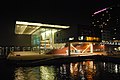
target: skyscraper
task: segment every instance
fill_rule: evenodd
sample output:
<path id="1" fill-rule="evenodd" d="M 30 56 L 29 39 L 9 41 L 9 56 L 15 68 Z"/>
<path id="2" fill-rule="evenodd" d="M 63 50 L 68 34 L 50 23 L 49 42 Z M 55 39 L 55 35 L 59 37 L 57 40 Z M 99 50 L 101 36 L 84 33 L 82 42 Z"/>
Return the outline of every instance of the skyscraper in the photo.
<path id="1" fill-rule="evenodd" d="M 104 44 L 108 46 L 109 44 L 109 49 L 116 50 L 120 50 L 119 48 L 120 42 L 120 35 L 119 37 L 120 31 L 120 11 L 119 13 L 120 9 L 120 5 L 118 4 L 116 5 L 115 5 L 108 7 L 105 8 L 95 12 L 94 14 L 93 12 L 92 19 L 92 23 L 91 21 L 92 26 L 97 27 L 101 30 L 102 44 Z"/>

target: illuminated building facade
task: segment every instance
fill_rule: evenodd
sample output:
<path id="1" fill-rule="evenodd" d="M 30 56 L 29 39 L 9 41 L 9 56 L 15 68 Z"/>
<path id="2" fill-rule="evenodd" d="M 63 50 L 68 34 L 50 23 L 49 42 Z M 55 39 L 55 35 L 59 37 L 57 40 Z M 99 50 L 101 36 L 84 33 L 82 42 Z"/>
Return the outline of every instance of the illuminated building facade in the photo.
<path id="1" fill-rule="evenodd" d="M 48 51 L 53 49 L 54 48 L 58 47 L 58 44 L 57 47 L 55 43 L 54 45 L 54 33 L 61 30 L 61 29 L 68 28 L 70 27 L 68 26 L 54 25 L 48 24 L 36 23 L 28 22 L 20 21 L 16 21 L 15 34 L 22 35 L 27 35 L 31 36 L 31 44 L 32 50 L 37 52 L 46 53 L 45 51 Z"/>
<path id="2" fill-rule="evenodd" d="M 119 13 L 120 9 L 120 5 L 115 5 L 108 7 L 96 12 L 92 15 L 92 25 L 95 27 L 99 28 L 101 30 L 102 42 L 101 44 L 105 44 L 106 45 L 106 49 L 107 51 L 111 51 L 115 50 L 120 51 L 119 47 L 120 45 L 120 36 L 119 38 L 120 30 L 120 11 Z"/>
<path id="3" fill-rule="evenodd" d="M 71 47 L 72 47 L 71 49 L 72 53 L 83 53 L 88 52 L 93 53 L 93 50 L 96 50 L 92 48 L 94 47 L 92 46 L 96 44 L 95 43 L 101 42 L 101 37 L 100 30 L 96 28 L 96 29 L 93 27 L 85 25 L 73 26 L 69 26 L 53 25 L 49 24 L 35 23 L 30 22 L 16 21 L 15 34 L 20 35 L 27 35 L 31 36 L 31 44 L 32 50 L 40 53 L 47 53 L 51 51 L 59 50 L 60 51 L 54 53 L 58 53 L 64 54 L 68 53 L 68 48 L 67 43 L 70 42 L 71 42 L 70 48 Z M 53 53 L 55 52 L 51 52 Z"/>
<path id="4" fill-rule="evenodd" d="M 93 53 L 95 51 L 104 51 L 102 50 L 104 49 L 99 47 L 98 49 L 99 43 L 100 41 L 101 43 L 101 36 L 100 32 L 101 33 L 99 29 L 98 28 L 86 25 L 78 25 L 80 26 L 76 25 L 78 26 L 71 26 L 70 28 L 64 29 L 55 33 L 55 43 L 66 43 L 66 44 L 65 48 L 63 49 L 59 49 L 61 50 L 60 53 L 65 53 L 65 50 L 67 54 L 68 52 L 68 45 L 67 43 L 71 42 L 70 43 L 70 48 L 71 54 L 75 54 L 79 53 L 77 54 L 84 53 Z M 57 53 L 60 51 L 56 52 L 58 51 L 55 52 Z"/>
<path id="5" fill-rule="evenodd" d="M 67 29 L 62 30 L 55 33 L 55 38 L 56 36 L 55 41 L 55 42 L 59 42 L 57 43 L 62 42 L 70 42 L 68 41 L 73 42 L 100 42 L 101 41 L 101 37 L 100 30 L 94 27 L 86 25 L 76 25 L 78 26 L 73 26 Z"/>

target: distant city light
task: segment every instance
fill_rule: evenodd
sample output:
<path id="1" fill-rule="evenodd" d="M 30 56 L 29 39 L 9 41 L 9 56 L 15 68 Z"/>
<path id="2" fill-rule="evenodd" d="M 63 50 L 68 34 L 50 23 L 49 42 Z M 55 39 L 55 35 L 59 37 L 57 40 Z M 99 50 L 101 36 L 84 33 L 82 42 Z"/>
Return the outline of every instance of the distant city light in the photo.
<path id="1" fill-rule="evenodd" d="M 94 13 L 94 15 L 106 10 L 108 9 L 106 8 L 103 9 L 98 11 Z"/>
<path id="2" fill-rule="evenodd" d="M 70 40 L 74 40 L 74 37 L 70 38 L 68 39 Z"/>
<path id="3" fill-rule="evenodd" d="M 113 39 L 115 39 L 114 37 Z"/>

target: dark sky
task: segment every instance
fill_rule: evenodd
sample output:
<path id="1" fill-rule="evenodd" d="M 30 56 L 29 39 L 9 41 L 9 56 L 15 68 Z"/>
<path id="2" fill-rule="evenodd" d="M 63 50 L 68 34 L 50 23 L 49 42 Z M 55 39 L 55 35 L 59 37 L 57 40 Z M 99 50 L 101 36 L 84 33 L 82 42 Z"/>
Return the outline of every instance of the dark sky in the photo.
<path id="1" fill-rule="evenodd" d="M 21 19 L 26 20 L 24 19 L 30 20 L 47 23 L 66 24 L 80 24 L 89 25 L 91 20 L 91 16 L 94 12 L 103 8 L 108 7 L 119 2 L 116 1 L 120 1 L 120 0 L 77 0 L 57 0 L 56 1 L 50 0 L 28 0 L 30 1 L 22 0 L 16 0 L 12 2 L 11 0 L 5 1 L 5 0 L 3 1 L 5 2 L 1 1 L 0 6 L 0 28 L 1 26 L 0 33 L 0 37 L 3 41 L 1 41 L 0 39 L 1 43 L 6 43 L 6 42 L 11 40 L 15 38 L 13 38 L 10 36 L 14 34 L 14 23 L 12 18 L 15 18 L 17 20 Z M 9 40 L 6 38 L 10 37 Z M 7 41 L 5 42 L 4 39 L 5 40 Z"/>
<path id="2" fill-rule="evenodd" d="M 41 1 L 37 0 L 39 1 L 33 0 L 28 2 L 24 0 L 19 0 L 21 1 L 16 2 L 16 10 L 15 14 L 20 15 L 18 16 L 22 16 L 25 15 L 23 16 L 39 17 L 41 20 L 46 21 L 47 21 L 47 20 L 52 22 L 56 21 L 61 22 L 81 24 L 89 24 L 90 22 L 91 15 L 96 11 L 101 9 L 107 7 L 111 6 L 117 3 L 118 3 L 119 0 L 77 0 L 79 1 L 75 0 L 55 0 L 57 1 L 51 0 L 45 0 Z"/>

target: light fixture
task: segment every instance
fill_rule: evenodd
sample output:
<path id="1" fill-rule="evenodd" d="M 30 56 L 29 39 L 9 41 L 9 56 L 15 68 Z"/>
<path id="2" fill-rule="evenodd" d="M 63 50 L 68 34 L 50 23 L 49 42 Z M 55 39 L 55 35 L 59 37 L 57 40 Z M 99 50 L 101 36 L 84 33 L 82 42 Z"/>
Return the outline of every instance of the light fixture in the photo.
<path id="1" fill-rule="evenodd" d="M 43 27 L 47 28 L 45 27 L 57 28 L 61 29 L 62 28 L 68 28 L 71 26 L 66 26 L 56 25 L 46 24 L 38 23 L 28 22 L 20 21 L 16 21 L 15 32 L 15 34 L 31 34 L 41 27 L 45 28 Z"/>

